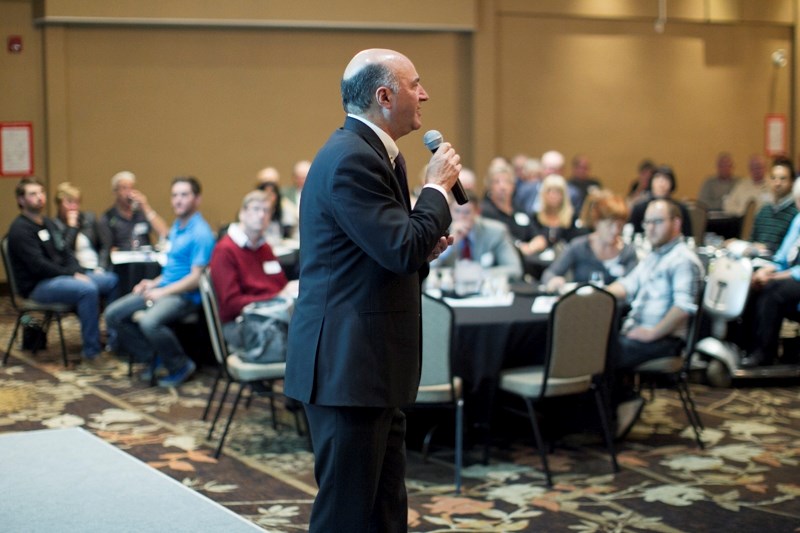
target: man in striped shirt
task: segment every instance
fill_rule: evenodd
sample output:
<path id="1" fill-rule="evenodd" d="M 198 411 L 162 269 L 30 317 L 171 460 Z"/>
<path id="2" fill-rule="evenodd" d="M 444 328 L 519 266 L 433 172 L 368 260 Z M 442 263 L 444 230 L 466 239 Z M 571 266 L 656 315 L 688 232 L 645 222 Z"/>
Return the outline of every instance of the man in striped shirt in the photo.
<path id="1" fill-rule="evenodd" d="M 776 158 L 773 163 L 769 178 L 769 184 L 773 197 L 773 203 L 764 205 L 756 215 L 750 240 L 760 252 L 772 255 L 779 247 L 797 211 L 792 193 L 792 186 L 794 182 L 795 175 L 792 163 L 788 158 Z"/>

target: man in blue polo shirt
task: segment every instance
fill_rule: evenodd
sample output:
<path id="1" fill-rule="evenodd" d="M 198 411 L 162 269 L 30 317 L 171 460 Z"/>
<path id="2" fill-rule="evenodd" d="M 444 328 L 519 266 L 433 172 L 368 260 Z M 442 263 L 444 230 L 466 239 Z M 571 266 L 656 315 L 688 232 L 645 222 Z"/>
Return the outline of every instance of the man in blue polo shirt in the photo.
<path id="1" fill-rule="evenodd" d="M 166 367 L 167 375 L 158 379 L 158 385 L 165 387 L 178 386 L 191 376 L 196 368 L 195 364 L 185 353 L 170 325 L 189 313 L 195 311 L 200 303 L 198 284 L 201 273 L 208 264 L 215 241 L 211 228 L 198 211 L 201 197 L 201 186 L 196 178 L 179 176 L 173 179 L 171 187 L 171 205 L 177 218 L 169 232 L 169 249 L 166 263 L 159 278 L 143 280 L 134 287 L 131 293 L 116 301 L 106 309 L 105 316 L 108 326 L 118 331 L 118 344 L 121 351 L 152 361 L 149 377 L 161 366 Z M 137 313 L 136 323 L 132 318 Z"/>

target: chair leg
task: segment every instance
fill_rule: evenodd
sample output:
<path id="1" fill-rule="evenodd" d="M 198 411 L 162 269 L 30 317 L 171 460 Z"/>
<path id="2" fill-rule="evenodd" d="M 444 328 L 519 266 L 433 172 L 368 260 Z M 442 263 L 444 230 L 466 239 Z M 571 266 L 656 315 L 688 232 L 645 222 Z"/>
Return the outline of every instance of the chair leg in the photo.
<path id="1" fill-rule="evenodd" d="M 227 379 L 226 383 L 216 411 L 213 419 L 207 436 L 207 440 L 210 440 L 212 436 L 217 422 L 224 405 L 231 383 L 231 379 Z"/>
<path id="2" fill-rule="evenodd" d="M 613 435 L 611 431 L 609 421 L 608 404 L 605 388 L 601 382 L 594 387 L 595 399 L 600 418 L 605 441 L 608 450 L 611 457 L 612 466 L 614 472 L 619 472 L 619 466 L 617 460 Z"/>
<path id="3" fill-rule="evenodd" d="M 245 386 L 240 383 L 239 387 L 226 424 L 221 437 L 217 448 L 214 454 L 214 457 L 217 458 L 220 456 L 223 445 L 236 411 L 237 407 L 242 395 Z"/>
<path id="4" fill-rule="evenodd" d="M 697 411 L 695 403 L 690 393 L 688 381 L 688 377 L 682 375 L 681 382 L 685 388 L 686 394 L 686 398 L 693 414 L 696 424 L 701 430 L 705 429 L 701 419 Z"/>
<path id="5" fill-rule="evenodd" d="M 439 425 L 434 425 L 426 434 L 423 441 L 422 451 L 424 460 L 427 461 L 433 436 L 435 432 Z"/>
<path id="6" fill-rule="evenodd" d="M 211 405 L 212 405 L 214 396 L 215 396 L 218 384 L 222 376 L 223 372 L 222 366 L 219 366 L 217 375 L 213 383 L 206 406 L 202 415 L 201 420 L 205 421 L 209 413 Z"/>
<path id="7" fill-rule="evenodd" d="M 61 314 L 56 314 L 55 317 L 59 333 L 60 342 L 62 354 L 62 357 L 65 368 L 69 367 L 68 366 L 67 352 L 65 342 L 62 324 L 61 318 Z"/>
<path id="8" fill-rule="evenodd" d="M 536 419 L 536 415 L 531 402 L 528 398 L 524 398 L 529 417 L 530 418 L 534 433 L 536 446 L 539 451 L 548 488 L 553 486 L 552 477 L 547 459 L 547 451 L 544 446 L 544 444 L 538 423 Z"/>
<path id="9" fill-rule="evenodd" d="M 3 359 L 3 366 L 6 365 L 9 358 L 11 349 L 18 333 L 19 328 L 23 314 L 18 314 L 14 328 Z"/>
<path id="10" fill-rule="evenodd" d="M 687 384 L 680 380 L 677 385 L 678 393 L 688 420 L 694 432 L 697 443 L 700 449 L 704 449 L 705 447 L 700 434 L 700 431 L 703 427 L 690 395 Z"/>
<path id="11" fill-rule="evenodd" d="M 270 392 L 269 393 L 270 408 L 271 412 L 272 424 L 273 430 L 277 431 L 278 427 L 277 420 L 277 411 L 275 405 L 275 397 L 272 385 L 273 383 L 270 381 L 268 384 Z"/>
<path id="12" fill-rule="evenodd" d="M 455 490 L 456 494 L 461 494 L 462 478 L 461 474 L 463 465 L 463 420 L 464 400 L 459 398 L 456 403 L 456 416 L 455 455 Z"/>

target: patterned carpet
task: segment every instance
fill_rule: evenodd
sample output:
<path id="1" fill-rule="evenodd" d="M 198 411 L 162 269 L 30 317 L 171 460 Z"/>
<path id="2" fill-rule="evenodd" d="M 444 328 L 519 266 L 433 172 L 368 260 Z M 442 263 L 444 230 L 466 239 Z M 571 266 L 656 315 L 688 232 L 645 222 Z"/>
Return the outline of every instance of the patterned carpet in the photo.
<path id="1" fill-rule="evenodd" d="M 503 418 L 489 466 L 480 464 L 480 446 L 468 450 L 464 492 L 458 497 L 453 492 L 452 452 L 446 442 L 429 462 L 423 462 L 415 434 L 428 415 L 410 417 L 409 488 L 409 530 L 415 532 L 456 532 L 569 531 L 584 533 L 622 531 L 689 532 L 714 530 L 800 532 L 800 385 L 787 383 L 771 388 L 712 389 L 701 385 L 692 387 L 706 428 L 706 451 L 696 448 L 676 395 L 660 390 L 619 451 L 621 472 L 612 476 L 607 454 L 595 434 L 570 435 L 561 440 L 549 460 L 557 483 L 551 490 L 545 486 L 526 421 Z M 292 414 L 279 407 L 278 431 L 274 430 L 266 398 L 256 397 L 248 408 L 239 410 L 220 460 L 213 459 L 213 441 L 204 440 L 209 424 L 200 420 L 215 371 L 207 368 L 177 391 L 154 388 L 127 377 L 127 366 L 120 361 L 109 371 L 62 367 L 55 328 L 50 334 L 48 350 L 34 356 L 15 345 L 8 365 L 0 368 L 0 433 L 79 425 L 272 532 L 305 531 L 315 489 L 306 437 L 296 434 Z M 0 301 L 0 346 L 5 349 L 13 322 L 6 298 Z M 72 359 L 79 353 L 78 321 L 70 317 L 65 324 Z M 550 414 L 562 419 L 573 417 L 569 408 L 556 407 Z"/>

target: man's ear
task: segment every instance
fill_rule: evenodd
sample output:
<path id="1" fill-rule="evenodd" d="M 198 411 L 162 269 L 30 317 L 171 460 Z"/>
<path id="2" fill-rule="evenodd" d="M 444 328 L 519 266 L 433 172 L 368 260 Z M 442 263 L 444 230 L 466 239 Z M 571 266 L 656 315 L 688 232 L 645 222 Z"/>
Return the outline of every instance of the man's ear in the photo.
<path id="1" fill-rule="evenodd" d="M 376 94 L 376 100 L 379 106 L 383 108 L 390 108 L 392 104 L 392 92 L 388 87 L 382 86 L 377 89 Z"/>

